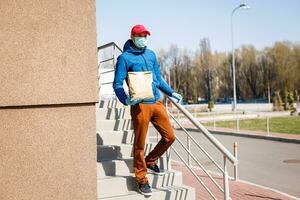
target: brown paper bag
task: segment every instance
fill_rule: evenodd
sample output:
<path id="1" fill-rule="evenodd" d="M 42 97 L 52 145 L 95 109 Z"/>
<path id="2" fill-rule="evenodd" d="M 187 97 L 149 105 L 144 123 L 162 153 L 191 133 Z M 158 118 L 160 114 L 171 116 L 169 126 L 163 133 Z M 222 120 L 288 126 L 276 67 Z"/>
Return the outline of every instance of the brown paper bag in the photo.
<path id="1" fill-rule="evenodd" d="M 152 72 L 150 71 L 145 71 L 143 72 L 128 72 L 128 82 L 129 92 L 132 101 L 139 99 L 151 99 L 154 97 L 152 89 L 152 81 L 153 83 Z"/>

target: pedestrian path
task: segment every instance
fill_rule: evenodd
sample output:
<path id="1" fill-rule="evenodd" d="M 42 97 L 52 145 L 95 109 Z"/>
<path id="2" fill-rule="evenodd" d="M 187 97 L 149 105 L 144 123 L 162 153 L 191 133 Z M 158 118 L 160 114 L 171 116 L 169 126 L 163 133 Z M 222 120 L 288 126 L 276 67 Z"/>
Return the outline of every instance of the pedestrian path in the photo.
<path id="1" fill-rule="evenodd" d="M 230 194 L 231 200 L 294 200 L 299 198 L 294 198 L 288 195 L 278 192 L 274 190 L 264 188 L 256 185 L 241 181 L 229 181 Z M 183 184 L 196 188 L 196 200 L 207 200 L 212 199 L 203 187 L 184 164 L 177 161 L 172 161 L 172 169 L 174 169 L 182 172 L 183 176 Z M 211 188 L 217 199 L 224 199 L 223 195 L 220 191 L 200 168 L 196 167 L 193 167 L 196 173 L 203 181 L 206 184 Z M 222 186 L 223 182 L 222 177 L 216 174 L 212 174 L 216 181 Z"/>

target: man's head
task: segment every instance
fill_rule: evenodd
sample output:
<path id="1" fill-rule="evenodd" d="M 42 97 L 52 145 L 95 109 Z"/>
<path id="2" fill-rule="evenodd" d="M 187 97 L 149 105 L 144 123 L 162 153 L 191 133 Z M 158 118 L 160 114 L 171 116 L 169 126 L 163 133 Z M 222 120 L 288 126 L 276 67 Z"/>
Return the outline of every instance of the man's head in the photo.
<path id="1" fill-rule="evenodd" d="M 142 25 L 138 24 L 138 25 L 133 26 L 131 30 L 131 38 L 135 46 L 140 49 L 146 48 L 147 44 L 147 35 L 150 35 L 150 32 Z"/>

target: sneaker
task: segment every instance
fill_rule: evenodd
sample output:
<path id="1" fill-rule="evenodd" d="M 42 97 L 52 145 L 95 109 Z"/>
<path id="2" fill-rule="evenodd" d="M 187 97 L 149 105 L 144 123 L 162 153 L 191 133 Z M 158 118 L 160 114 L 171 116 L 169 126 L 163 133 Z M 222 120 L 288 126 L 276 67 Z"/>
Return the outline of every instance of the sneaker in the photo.
<path id="1" fill-rule="evenodd" d="M 164 175 L 165 173 L 160 171 L 159 166 L 158 168 L 157 164 L 153 165 L 154 166 L 147 165 L 148 172 L 153 173 L 157 175 Z"/>
<path id="2" fill-rule="evenodd" d="M 151 196 L 152 194 L 151 186 L 150 186 L 148 182 L 146 183 L 144 183 L 138 184 L 138 191 L 145 196 Z"/>

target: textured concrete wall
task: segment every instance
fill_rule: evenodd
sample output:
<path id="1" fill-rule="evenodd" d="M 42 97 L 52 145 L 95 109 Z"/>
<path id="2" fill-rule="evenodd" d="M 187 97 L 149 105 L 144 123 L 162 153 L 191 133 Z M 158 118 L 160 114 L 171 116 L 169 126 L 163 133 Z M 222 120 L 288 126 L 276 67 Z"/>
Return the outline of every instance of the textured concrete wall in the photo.
<path id="1" fill-rule="evenodd" d="M 37 105 L 70 103 L 93 102 L 97 101 L 97 60 L 95 59 L 97 55 L 96 47 L 95 2 L 90 0 L 28 0 L 24 1 L 18 0 L 0 0 L 0 7 L 0 81 L 0 106 L 29 105 Z"/>
<path id="2" fill-rule="evenodd" d="M 95 2 L 90 0 L 0 0 L 0 124 L 0 199 L 7 200 L 89 200 L 97 198 L 96 183 L 96 127 L 95 104 L 98 100 L 96 31 L 95 12 Z"/>
<path id="3" fill-rule="evenodd" d="M 95 106 L 63 106 L 61 107 L 27 108 L 19 109 L 0 109 L 0 196 L 0 200 L 83 200 L 96 199 L 96 170 L 95 135 Z"/>

